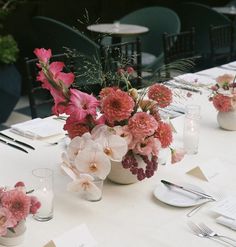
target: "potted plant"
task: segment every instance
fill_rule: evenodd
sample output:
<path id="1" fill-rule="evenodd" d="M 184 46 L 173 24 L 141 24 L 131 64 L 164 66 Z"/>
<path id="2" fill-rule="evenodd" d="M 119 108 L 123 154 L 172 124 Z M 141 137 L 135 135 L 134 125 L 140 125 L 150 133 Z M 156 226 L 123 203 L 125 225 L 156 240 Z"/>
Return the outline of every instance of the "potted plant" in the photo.
<path id="1" fill-rule="evenodd" d="M 6 122 L 6 121 L 11 113 L 20 97 L 21 93 L 21 77 L 14 64 L 17 59 L 19 50 L 16 42 L 12 35 L 9 34 L 4 28 L 4 22 L 6 18 L 9 14 L 19 3 L 23 3 L 25 0 L 0 0 L 0 123 Z"/>

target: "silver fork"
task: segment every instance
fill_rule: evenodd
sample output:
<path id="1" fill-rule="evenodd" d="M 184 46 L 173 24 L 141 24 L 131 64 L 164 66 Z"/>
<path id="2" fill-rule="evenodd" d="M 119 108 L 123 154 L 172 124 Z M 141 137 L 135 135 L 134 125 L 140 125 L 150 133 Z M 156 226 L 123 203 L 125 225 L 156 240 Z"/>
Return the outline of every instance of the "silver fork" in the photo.
<path id="1" fill-rule="evenodd" d="M 203 238 L 211 239 L 212 240 L 225 245 L 226 243 L 227 245 L 225 246 L 232 246 L 232 247 L 236 246 L 222 239 L 216 238 L 213 236 L 211 236 L 202 230 L 198 225 L 191 221 L 190 221 L 187 223 L 190 228 L 196 236 Z"/>
<path id="2" fill-rule="evenodd" d="M 206 225 L 204 223 L 200 223 L 199 226 L 202 230 L 203 230 L 208 234 L 213 237 L 224 238 L 232 241 L 235 242 L 235 246 L 234 244 L 235 247 L 236 245 L 236 239 L 234 239 L 230 237 L 223 235 L 221 235 L 217 233 L 210 228 Z"/>

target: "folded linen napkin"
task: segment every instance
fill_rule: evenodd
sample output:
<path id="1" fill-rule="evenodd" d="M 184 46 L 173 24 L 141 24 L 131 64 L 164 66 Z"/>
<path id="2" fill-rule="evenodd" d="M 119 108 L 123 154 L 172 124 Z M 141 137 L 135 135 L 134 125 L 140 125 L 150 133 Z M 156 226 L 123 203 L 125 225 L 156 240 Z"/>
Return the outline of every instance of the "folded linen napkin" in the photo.
<path id="1" fill-rule="evenodd" d="M 216 221 L 218 223 L 228 227 L 234 230 L 236 230 L 236 219 L 233 219 L 222 216 L 221 216 L 217 218 Z"/>
<path id="2" fill-rule="evenodd" d="M 37 139 L 44 138 L 61 134 L 64 134 L 65 132 L 63 129 L 64 122 L 55 120 L 51 117 L 47 118 L 38 118 L 21 123 L 16 124 L 11 126 L 11 131 L 17 134 L 33 139 Z"/>

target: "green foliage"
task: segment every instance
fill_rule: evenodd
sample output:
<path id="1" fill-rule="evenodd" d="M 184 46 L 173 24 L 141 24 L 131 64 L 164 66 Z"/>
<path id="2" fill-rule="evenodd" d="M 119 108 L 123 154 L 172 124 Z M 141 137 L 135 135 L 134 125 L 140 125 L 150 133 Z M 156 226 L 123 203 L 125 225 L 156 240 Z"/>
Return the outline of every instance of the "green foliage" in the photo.
<path id="1" fill-rule="evenodd" d="M 0 36 L 0 63 L 9 64 L 13 63 L 16 61 L 19 50 L 17 46 L 17 44 L 13 37 L 10 35 L 6 35 L 4 36 Z"/>

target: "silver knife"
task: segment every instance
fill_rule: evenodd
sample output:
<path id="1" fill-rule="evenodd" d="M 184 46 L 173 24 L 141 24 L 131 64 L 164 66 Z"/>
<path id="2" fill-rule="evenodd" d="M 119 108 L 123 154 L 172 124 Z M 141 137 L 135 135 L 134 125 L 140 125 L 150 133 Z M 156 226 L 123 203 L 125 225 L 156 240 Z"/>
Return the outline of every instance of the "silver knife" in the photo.
<path id="1" fill-rule="evenodd" d="M 172 186 L 183 190 L 197 195 L 202 197 L 203 198 L 214 200 L 215 200 L 212 196 L 199 191 L 188 188 L 186 188 L 184 187 L 173 183 L 165 180 L 161 180 L 162 183 L 168 186 Z"/>
<path id="2" fill-rule="evenodd" d="M 3 132 L 0 132 L 0 136 L 1 136 L 10 140 L 14 142 L 29 148 L 34 150 L 36 149 L 32 146 L 28 144 L 21 141 L 15 139 L 7 135 L 2 133 Z"/>
<path id="3" fill-rule="evenodd" d="M 8 142 L 2 139 L 0 139 L 0 143 L 1 141 L 2 143 L 10 146 L 14 148 L 24 152 L 27 153 L 29 152 L 27 151 L 21 147 L 18 146 L 14 144 Z"/>

